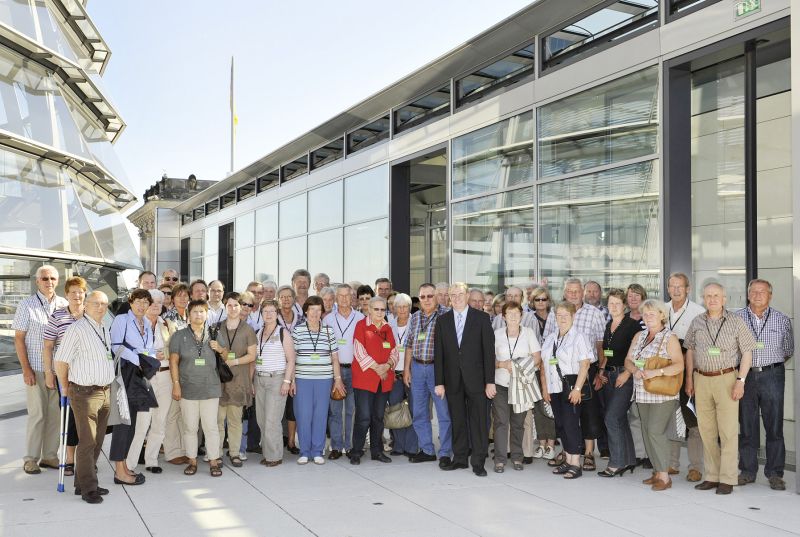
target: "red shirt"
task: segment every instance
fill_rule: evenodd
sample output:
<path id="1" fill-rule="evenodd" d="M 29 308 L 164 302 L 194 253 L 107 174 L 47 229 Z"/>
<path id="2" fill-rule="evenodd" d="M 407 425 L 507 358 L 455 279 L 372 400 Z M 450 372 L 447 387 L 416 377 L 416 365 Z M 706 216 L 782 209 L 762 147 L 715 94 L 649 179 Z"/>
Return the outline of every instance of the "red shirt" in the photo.
<path id="1" fill-rule="evenodd" d="M 395 377 L 393 368 L 398 358 L 393 332 L 389 323 L 384 322 L 379 330 L 368 317 L 357 322 L 354 332 L 354 359 L 352 367 L 352 384 L 354 388 L 361 389 L 376 393 L 380 384 L 382 393 L 390 393 Z M 372 362 L 380 364 L 389 363 L 391 367 L 387 370 L 386 378 L 382 381 L 376 372 L 370 368 Z"/>

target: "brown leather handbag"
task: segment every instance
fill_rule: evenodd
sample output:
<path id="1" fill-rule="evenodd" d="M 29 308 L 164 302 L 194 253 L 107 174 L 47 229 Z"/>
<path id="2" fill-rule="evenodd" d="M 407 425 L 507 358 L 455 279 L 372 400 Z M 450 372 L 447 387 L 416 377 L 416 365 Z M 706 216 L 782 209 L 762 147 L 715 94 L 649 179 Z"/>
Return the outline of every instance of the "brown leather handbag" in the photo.
<path id="1" fill-rule="evenodd" d="M 647 392 L 654 394 L 666 396 L 677 396 L 680 390 L 683 382 L 683 370 L 679 374 L 671 375 L 657 376 L 650 378 L 644 379 L 644 387 Z M 658 370 L 669 366 L 673 363 L 666 354 L 666 337 L 663 337 L 661 345 L 658 355 L 645 360 L 644 370 Z"/>

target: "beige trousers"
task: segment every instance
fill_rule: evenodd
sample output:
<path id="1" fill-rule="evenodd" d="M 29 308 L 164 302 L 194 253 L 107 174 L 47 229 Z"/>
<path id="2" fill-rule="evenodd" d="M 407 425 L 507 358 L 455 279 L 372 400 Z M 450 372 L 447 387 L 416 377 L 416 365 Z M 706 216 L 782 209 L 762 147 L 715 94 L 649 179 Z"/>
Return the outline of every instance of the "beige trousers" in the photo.
<path id="1" fill-rule="evenodd" d="M 238 457 L 240 453 L 242 434 L 242 420 L 243 406 L 227 405 L 225 406 L 219 406 L 218 410 L 217 419 L 219 439 L 219 453 L 223 454 L 223 444 L 225 436 L 225 422 L 227 418 L 228 440 L 228 452 L 230 457 Z"/>
<path id="2" fill-rule="evenodd" d="M 180 399 L 180 405 L 184 426 L 183 441 L 187 458 L 196 459 L 198 450 L 198 431 L 201 424 L 206 440 L 205 445 L 208 458 L 212 461 L 220 458 L 220 442 L 217 418 L 219 403 L 219 398 L 195 400 Z"/>
<path id="3" fill-rule="evenodd" d="M 694 377 L 695 397 L 699 431 L 703 442 L 705 472 L 703 476 L 704 481 L 718 482 L 730 485 L 738 485 L 738 434 L 739 424 L 738 420 L 739 402 L 732 399 L 731 394 L 736 378 L 736 372 L 731 372 L 720 376 L 708 377 L 695 372 Z"/>
<path id="4" fill-rule="evenodd" d="M 38 462 L 39 460 L 58 461 L 58 455 L 60 420 L 59 393 L 57 389 L 50 390 L 45 386 L 45 373 L 36 371 L 35 376 L 36 382 L 34 386 L 26 386 L 27 413 L 28 412 L 25 461 L 33 461 Z"/>

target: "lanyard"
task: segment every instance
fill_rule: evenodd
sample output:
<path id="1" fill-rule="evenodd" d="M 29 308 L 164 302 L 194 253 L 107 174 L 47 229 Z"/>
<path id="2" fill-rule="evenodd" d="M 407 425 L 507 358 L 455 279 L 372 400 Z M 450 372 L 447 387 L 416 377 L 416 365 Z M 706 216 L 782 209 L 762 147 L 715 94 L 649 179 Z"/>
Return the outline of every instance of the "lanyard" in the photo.
<path id="1" fill-rule="evenodd" d="M 265 332 L 266 331 L 262 329 L 261 336 L 261 340 L 259 348 L 259 356 L 262 356 L 264 347 L 267 341 L 268 342 L 272 338 L 278 329 L 280 329 L 280 324 L 279 326 L 276 322 L 276 326 L 275 328 L 267 339 L 265 343 L 265 341 L 263 336 Z"/>
<path id="2" fill-rule="evenodd" d="M 766 316 L 756 337 L 756 341 L 760 341 L 764 330 L 766 326 L 771 313 L 771 308 L 769 308 Z M 748 310 L 748 320 L 752 330 L 755 336 L 756 331 L 755 326 L 752 320 L 751 312 Z"/>
<path id="3" fill-rule="evenodd" d="M 197 351 L 198 355 L 198 358 L 201 357 L 203 347 L 205 343 L 205 330 L 204 328 L 201 337 L 199 341 L 195 333 L 194 328 L 190 326 L 189 328 L 192 334 Z"/>
<path id="4" fill-rule="evenodd" d="M 110 352 L 110 348 L 109 348 L 107 340 L 105 336 L 105 331 L 101 325 L 101 329 L 103 333 L 102 337 L 88 319 L 88 318 L 84 317 L 84 319 L 90 326 L 92 330 L 103 344 L 106 351 Z"/>
<path id="5" fill-rule="evenodd" d="M 294 324 L 297 319 L 297 315 L 292 308 L 292 322 L 291 324 L 287 324 L 281 312 L 278 312 L 279 318 L 285 328 L 290 331 L 293 327 Z"/>
<path id="6" fill-rule="evenodd" d="M 557 353 L 558 355 L 558 350 L 563 343 L 565 338 L 566 338 L 567 334 L 564 334 L 560 339 L 557 337 L 553 344 L 553 358 L 558 358 Z"/>
<path id="7" fill-rule="evenodd" d="M 514 351 L 515 351 L 520 339 L 521 339 L 522 333 L 521 326 L 520 328 L 520 332 L 516 338 L 513 350 L 510 343 L 510 337 L 508 333 L 508 329 L 506 327 L 506 330 L 507 342 L 509 350 L 509 359 L 513 360 L 514 355 Z"/>
<path id="8" fill-rule="evenodd" d="M 674 323 L 673 323 L 671 319 L 672 315 L 671 316 L 672 311 L 670 314 L 670 330 L 674 330 L 672 329 L 679 323 L 681 319 L 688 309 L 688 298 L 683 306 L 683 310 Z M 671 306 L 670 304 L 670 308 L 671 310 Z"/>
<path id="9" fill-rule="evenodd" d="M 663 331 L 663 329 L 654 335 L 653 333 L 653 339 L 648 342 L 647 340 L 650 335 L 649 331 L 644 337 L 640 336 L 638 348 L 635 354 L 637 360 L 641 358 L 641 354 L 643 353 L 645 348 L 646 348 L 654 342 L 657 335 Z"/>
<path id="10" fill-rule="evenodd" d="M 613 319 L 608 325 L 608 330 L 609 336 L 605 342 L 604 348 L 608 350 L 612 350 L 611 347 L 613 340 L 613 338 L 616 333 L 621 327 L 624 321 L 624 317 L 617 326 L 617 328 L 611 331 L 611 327 L 613 323 Z"/>
<path id="11" fill-rule="evenodd" d="M 540 329 L 540 333 L 543 333 L 546 325 L 547 320 L 545 317 L 544 319 L 539 316 L 537 313 L 534 314 L 538 322 Z"/>
<path id="12" fill-rule="evenodd" d="M 45 311 L 48 316 L 52 313 L 50 310 L 50 303 L 47 303 L 43 302 L 38 292 L 35 295 L 41 306 Z M 55 296 L 53 302 L 55 305 Z"/>
<path id="13" fill-rule="evenodd" d="M 239 321 L 235 330 L 234 331 L 233 338 L 230 337 L 230 334 L 226 324 L 225 326 L 226 330 L 226 337 L 228 340 L 228 344 L 231 350 L 232 350 L 233 343 L 235 339 L 239 329 L 241 325 L 241 321 Z"/>
<path id="14" fill-rule="evenodd" d="M 422 322 L 422 318 L 420 321 L 421 327 L 421 331 L 427 333 L 428 329 L 438 314 L 438 310 L 434 312 L 428 322 L 424 324 Z"/>
<path id="15" fill-rule="evenodd" d="M 338 321 L 339 315 L 337 311 L 334 315 L 334 319 L 339 330 L 341 338 L 344 338 L 346 333 L 352 324 L 355 319 L 354 311 L 351 310 L 349 318 L 351 319 L 343 331 Z"/>
<path id="16" fill-rule="evenodd" d="M 142 318 L 142 330 L 140 331 L 134 315 L 134 324 L 136 325 L 137 333 L 139 333 L 141 339 L 143 344 L 143 349 L 146 350 L 148 346 L 147 341 L 147 333 L 144 321 L 144 318 Z"/>
<path id="17" fill-rule="evenodd" d="M 712 347 L 716 347 L 717 340 L 720 334 L 720 333 L 725 321 L 726 321 L 727 317 L 723 317 L 722 321 L 715 335 L 712 340 Z M 705 320 L 706 327 L 710 338 L 711 336 L 711 332 L 709 327 L 707 317 Z"/>
<path id="18" fill-rule="evenodd" d="M 312 342 L 313 346 L 313 353 L 317 355 L 317 345 L 321 336 L 322 327 L 321 322 L 319 328 L 317 332 L 317 336 L 316 340 L 313 340 L 311 336 L 312 332 L 309 325 L 307 325 L 306 324 L 309 335 L 309 340 Z"/>
<path id="19" fill-rule="evenodd" d="M 408 331 L 410 323 L 407 323 L 404 330 L 401 333 L 399 325 L 397 328 L 398 334 L 398 345 L 405 345 L 405 337 Z"/>

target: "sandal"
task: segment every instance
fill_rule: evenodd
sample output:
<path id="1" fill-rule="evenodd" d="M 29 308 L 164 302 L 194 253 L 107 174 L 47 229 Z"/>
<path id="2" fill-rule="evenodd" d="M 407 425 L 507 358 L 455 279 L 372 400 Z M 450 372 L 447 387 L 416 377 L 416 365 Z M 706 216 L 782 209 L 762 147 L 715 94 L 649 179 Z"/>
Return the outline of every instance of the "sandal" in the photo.
<path id="1" fill-rule="evenodd" d="M 67 476 L 74 476 L 74 463 L 68 463 L 64 465 L 64 475 Z"/>
<path id="2" fill-rule="evenodd" d="M 222 470 L 220 466 L 219 465 L 215 465 L 210 467 L 210 475 L 213 477 L 218 477 L 222 475 Z"/>
<path id="3" fill-rule="evenodd" d="M 564 474 L 572 467 L 565 462 L 564 462 L 553 470 L 552 473 L 558 475 Z"/>
<path id="4" fill-rule="evenodd" d="M 566 457 L 563 451 L 559 453 L 558 453 L 555 457 L 547 462 L 548 466 L 553 467 L 558 467 L 565 463 L 566 459 Z"/>
<path id="5" fill-rule="evenodd" d="M 584 457 L 583 468 L 581 469 L 588 471 L 594 471 L 596 468 L 595 459 L 593 454 L 585 454 Z"/>
<path id="6" fill-rule="evenodd" d="M 188 476 L 195 475 L 197 471 L 197 467 L 196 463 L 191 463 L 184 469 L 183 473 Z"/>
<path id="7" fill-rule="evenodd" d="M 582 476 L 582 469 L 577 466 L 568 466 L 567 472 L 564 472 L 563 477 L 565 479 L 576 479 Z"/>
<path id="8" fill-rule="evenodd" d="M 231 462 L 232 466 L 237 467 L 242 467 L 243 463 L 240 457 L 238 456 L 232 456 L 234 457 L 229 457 Z"/>

